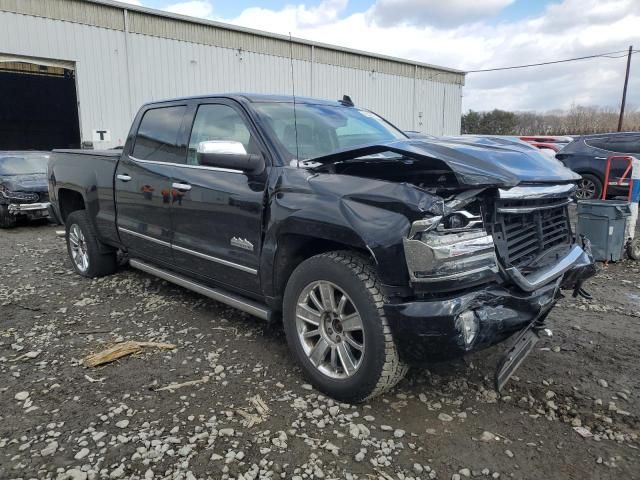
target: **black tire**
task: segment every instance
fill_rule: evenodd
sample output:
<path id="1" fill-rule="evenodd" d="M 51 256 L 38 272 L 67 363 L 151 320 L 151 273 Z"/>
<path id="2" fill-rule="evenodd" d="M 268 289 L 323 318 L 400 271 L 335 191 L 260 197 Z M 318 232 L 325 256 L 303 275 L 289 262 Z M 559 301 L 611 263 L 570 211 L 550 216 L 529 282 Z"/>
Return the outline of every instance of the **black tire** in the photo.
<path id="1" fill-rule="evenodd" d="M 634 240 L 630 241 L 628 245 L 627 250 L 628 256 L 632 259 L 637 261 L 640 260 L 640 238 L 634 238 Z"/>
<path id="2" fill-rule="evenodd" d="M 88 215 L 85 210 L 78 210 L 71 213 L 67 218 L 65 223 L 67 250 L 73 266 L 76 272 L 85 277 L 91 278 L 105 276 L 114 273 L 117 268 L 117 259 L 116 250 L 110 250 L 105 248 L 99 241 L 93 225 L 90 221 Z M 84 247 L 83 252 L 85 253 L 88 260 L 86 268 L 81 268 L 74 258 L 72 245 L 73 241 L 70 237 L 70 233 L 77 227 L 82 234 L 83 238 L 81 243 Z"/>
<path id="3" fill-rule="evenodd" d="M 590 174 L 581 174 L 582 179 L 578 181 L 578 188 L 576 191 L 575 196 L 577 200 L 584 200 L 601 199 L 603 188 L 603 183 L 597 176 Z"/>
<path id="4" fill-rule="evenodd" d="M 0 228 L 13 228 L 16 224 L 16 218 L 14 215 L 10 215 L 8 209 L 7 205 L 0 205 Z"/>
<path id="5" fill-rule="evenodd" d="M 318 255 L 306 260 L 295 269 L 287 284 L 284 297 L 283 312 L 284 327 L 289 347 L 307 379 L 319 390 L 340 401 L 353 402 L 360 402 L 392 389 L 406 374 L 408 367 L 400 360 L 396 346 L 383 309 L 384 299 L 376 272 L 369 260 L 358 254 L 347 251 L 335 251 Z M 337 288 L 337 292 L 343 291 L 352 303 L 361 320 L 363 347 L 359 365 L 355 372 L 345 378 L 334 378 L 324 373 L 312 363 L 303 346 L 304 341 L 300 338 L 296 321 L 296 311 L 298 304 L 304 293 L 314 282 L 329 282 Z"/>

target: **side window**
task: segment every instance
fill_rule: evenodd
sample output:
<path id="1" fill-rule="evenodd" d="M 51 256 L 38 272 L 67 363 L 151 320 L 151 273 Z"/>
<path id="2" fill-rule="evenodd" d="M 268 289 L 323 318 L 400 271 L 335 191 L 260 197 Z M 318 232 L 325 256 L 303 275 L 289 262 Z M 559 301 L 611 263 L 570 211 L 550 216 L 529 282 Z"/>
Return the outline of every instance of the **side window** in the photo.
<path id="1" fill-rule="evenodd" d="M 345 125 L 337 128 L 336 131 L 340 148 L 346 148 L 373 142 L 381 137 L 379 136 L 385 133 L 378 125 L 369 123 L 364 120 L 353 118 L 348 118 Z M 367 111 L 362 111 L 363 115 L 369 115 Z"/>
<path id="2" fill-rule="evenodd" d="M 184 163 L 186 153 L 183 146 L 178 145 L 178 138 L 186 106 L 173 106 L 152 109 L 148 110 L 144 115 L 139 126 L 132 155 L 137 159 L 176 163 Z"/>
<path id="3" fill-rule="evenodd" d="M 236 141 L 242 143 L 247 153 L 258 154 L 259 152 L 257 145 L 252 137 L 251 133 L 240 114 L 230 106 L 221 104 L 204 104 L 199 106 L 194 121 L 190 138 L 187 159 L 187 163 L 193 165 L 198 165 L 197 150 L 199 143 L 205 141 L 221 140 L 228 141 Z"/>
<path id="4" fill-rule="evenodd" d="M 629 135 L 627 136 L 620 136 L 612 137 L 607 144 L 607 149 L 619 153 L 640 153 L 640 136 L 633 136 Z"/>
<path id="5" fill-rule="evenodd" d="M 589 146 L 600 149 L 608 149 L 607 144 L 607 137 L 595 137 L 597 138 L 585 139 L 585 143 Z"/>

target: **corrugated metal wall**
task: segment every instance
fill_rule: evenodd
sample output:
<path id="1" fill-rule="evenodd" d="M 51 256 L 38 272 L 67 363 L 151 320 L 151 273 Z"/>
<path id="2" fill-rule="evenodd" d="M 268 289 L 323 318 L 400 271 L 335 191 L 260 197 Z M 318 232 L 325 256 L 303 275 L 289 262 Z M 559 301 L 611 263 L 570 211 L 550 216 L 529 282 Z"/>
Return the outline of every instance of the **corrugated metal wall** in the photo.
<path id="1" fill-rule="evenodd" d="M 266 37 L 262 40 L 251 34 L 235 48 L 231 48 L 234 38 L 219 28 L 207 32 L 202 25 L 173 20 L 177 26 L 138 12 L 127 12 L 127 22 L 123 11 L 109 7 L 102 11 L 92 7 L 85 11 L 69 0 L 52 0 L 46 12 L 53 18 L 35 14 L 37 0 L 0 0 L 0 54 L 48 58 L 75 62 L 82 135 L 83 140 L 90 140 L 93 129 L 109 129 L 112 133 L 112 142 L 98 146 L 104 148 L 123 143 L 133 116 L 141 104 L 158 99 L 221 92 L 247 92 L 292 94 L 291 61 L 281 49 L 281 40 Z M 338 99 L 348 93 L 358 105 L 374 110 L 401 128 L 439 135 L 460 133 L 462 75 L 374 57 L 358 57 L 353 53 L 294 43 L 293 61 L 296 95 Z M 61 21 L 65 1 L 72 5 L 72 21 Z M 122 23 L 118 22 L 113 12 L 122 14 Z"/>

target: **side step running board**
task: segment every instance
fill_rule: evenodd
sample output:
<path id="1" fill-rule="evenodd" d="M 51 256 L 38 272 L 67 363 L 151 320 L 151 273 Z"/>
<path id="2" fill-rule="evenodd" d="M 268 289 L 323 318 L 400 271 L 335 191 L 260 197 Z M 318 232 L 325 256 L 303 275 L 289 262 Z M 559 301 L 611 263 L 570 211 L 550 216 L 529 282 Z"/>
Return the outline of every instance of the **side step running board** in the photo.
<path id="1" fill-rule="evenodd" d="M 265 320 L 270 320 L 272 311 L 266 306 L 256 302 L 218 288 L 214 288 L 202 285 L 172 272 L 164 270 L 135 259 L 130 259 L 129 263 L 131 267 L 145 272 L 210 298 Z"/>

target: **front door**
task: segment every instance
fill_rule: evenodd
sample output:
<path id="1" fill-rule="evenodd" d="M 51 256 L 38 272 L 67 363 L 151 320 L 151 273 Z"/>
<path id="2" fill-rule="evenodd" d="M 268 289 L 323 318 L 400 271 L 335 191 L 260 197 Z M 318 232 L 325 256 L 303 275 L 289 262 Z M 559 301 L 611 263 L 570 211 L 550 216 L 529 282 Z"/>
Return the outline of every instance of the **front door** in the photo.
<path id="1" fill-rule="evenodd" d="M 256 176 L 239 171 L 200 165 L 197 150 L 198 144 L 203 141 L 216 140 L 237 141 L 243 144 L 247 152 L 266 156 L 266 151 L 262 146 L 254 129 L 246 115 L 235 102 L 218 99 L 190 105 L 193 117 L 192 127 L 189 139 L 186 165 L 172 167 L 172 184 L 177 196 L 172 203 L 173 253 L 176 266 L 221 284 L 233 285 L 249 292 L 259 292 L 258 266 L 261 243 L 263 200 L 268 169 Z"/>
<path id="2" fill-rule="evenodd" d="M 135 144 L 127 144 L 116 171 L 115 185 L 117 213 L 117 224 L 120 237 L 132 257 L 138 257 L 168 264 L 172 263 L 171 241 L 172 237 L 170 210 L 175 198 L 175 192 L 172 186 L 170 165 L 175 163 L 184 164 L 186 156 L 186 147 L 183 137 L 183 121 L 186 111 L 186 105 L 170 105 L 165 107 L 149 109 L 143 112 L 138 131 L 134 138 Z"/>

